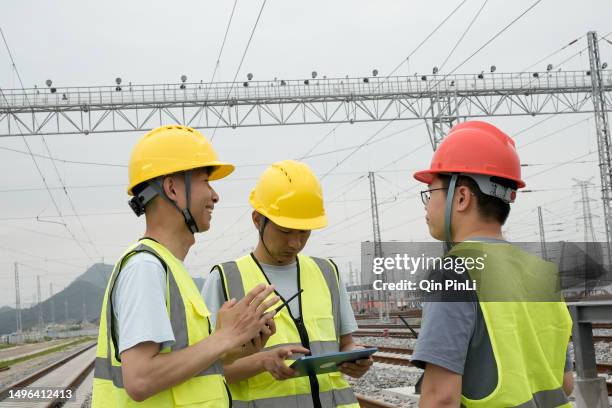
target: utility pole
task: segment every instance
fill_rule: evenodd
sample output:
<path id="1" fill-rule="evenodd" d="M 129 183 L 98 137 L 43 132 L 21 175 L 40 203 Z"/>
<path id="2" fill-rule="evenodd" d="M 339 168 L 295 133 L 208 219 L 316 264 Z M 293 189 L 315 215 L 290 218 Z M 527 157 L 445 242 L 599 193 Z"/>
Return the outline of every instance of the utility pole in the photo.
<path id="1" fill-rule="evenodd" d="M 67 324 L 69 320 L 68 311 L 68 305 L 67 296 L 64 290 L 64 308 L 65 320 L 66 324 Z"/>
<path id="2" fill-rule="evenodd" d="M 39 330 L 43 331 L 44 327 L 43 314 L 41 300 L 41 298 L 40 275 L 37 275 L 37 300 L 38 316 L 38 320 Z"/>
<path id="3" fill-rule="evenodd" d="M 50 296 L 49 294 L 51 313 L 51 323 L 55 324 L 55 311 L 53 295 L 54 295 L 53 290 L 53 286 L 52 282 L 50 282 L 49 290 Z"/>
<path id="4" fill-rule="evenodd" d="M 611 250 L 612 230 L 612 210 L 611 206 L 612 194 L 612 164 L 610 134 L 606 102 L 604 91 L 604 84 L 602 76 L 602 65 L 600 59 L 597 32 L 591 31 L 587 33 L 590 65 L 590 72 L 592 88 L 592 93 L 599 158 L 600 175 L 604 222 L 606 234 L 606 245 L 608 265 L 612 267 L 612 254 Z"/>
<path id="5" fill-rule="evenodd" d="M 84 325 L 86 321 L 87 323 L 87 312 L 85 300 L 83 300 L 83 306 L 82 304 L 83 310 L 83 323 Z"/>
<path id="6" fill-rule="evenodd" d="M 541 206 L 536 207 L 538 210 L 539 228 L 541 247 L 541 251 L 542 257 L 544 260 L 548 260 L 548 258 L 546 248 L 546 243 L 542 213 Z"/>
<path id="7" fill-rule="evenodd" d="M 368 176 L 370 184 L 371 204 L 371 208 L 373 225 L 374 247 L 374 257 L 379 258 L 383 257 L 382 248 L 378 207 L 375 180 L 375 172 L 369 172 Z M 389 310 L 387 292 L 383 289 L 381 297 L 380 290 L 378 297 L 380 301 L 382 296 L 382 307 L 379 307 L 379 319 L 382 321 L 389 321 Z M 383 282 L 386 282 L 386 271 L 382 271 L 381 278 Z M 384 314 L 382 313 L 384 308 Z"/>
<path id="8" fill-rule="evenodd" d="M 18 267 L 18 263 L 16 262 L 14 263 L 15 283 L 15 296 L 16 302 L 15 300 L 16 308 L 16 331 L 19 335 L 22 331 L 21 306 L 20 293 L 19 276 Z"/>

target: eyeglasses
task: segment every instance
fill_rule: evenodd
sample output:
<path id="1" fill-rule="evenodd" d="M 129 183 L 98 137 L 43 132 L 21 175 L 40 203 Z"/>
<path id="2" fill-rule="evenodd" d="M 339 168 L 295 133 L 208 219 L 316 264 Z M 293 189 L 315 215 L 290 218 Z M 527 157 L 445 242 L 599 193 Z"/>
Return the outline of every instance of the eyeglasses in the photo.
<path id="1" fill-rule="evenodd" d="M 427 205 L 431 198 L 431 192 L 439 190 L 448 190 L 448 187 L 444 187 L 446 188 L 437 188 L 426 190 L 420 191 L 421 199 L 424 205 Z"/>

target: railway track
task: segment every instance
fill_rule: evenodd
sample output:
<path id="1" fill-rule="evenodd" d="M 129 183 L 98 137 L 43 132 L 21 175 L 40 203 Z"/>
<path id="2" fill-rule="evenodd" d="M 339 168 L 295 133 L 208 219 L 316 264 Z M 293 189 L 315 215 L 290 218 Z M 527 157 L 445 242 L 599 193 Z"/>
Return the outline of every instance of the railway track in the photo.
<path id="1" fill-rule="evenodd" d="M 411 364 L 409 357 L 387 355 L 381 355 L 373 354 L 373 358 L 375 362 L 403 366 L 410 366 Z M 384 353 L 409 356 L 413 353 L 413 348 L 390 347 L 378 346 L 379 352 Z M 612 375 L 612 362 L 602 362 L 597 364 L 597 373 L 603 374 Z M 612 397 L 612 382 L 607 382 L 608 395 Z M 378 347 L 376 346 L 366 345 L 365 347 Z"/>
<path id="2" fill-rule="evenodd" d="M 95 358 L 95 348 L 96 343 L 92 342 L 82 347 L 73 353 L 54 363 L 8 386 L 0 391 L 0 405 L 3 407 L 13 407 L 22 408 L 26 406 L 29 408 L 48 408 L 60 406 L 63 400 L 52 397 L 44 400 L 40 399 L 28 401 L 28 400 L 14 398 L 15 392 L 21 389 L 43 390 L 52 388 L 66 390 L 70 389 L 72 394 L 76 390 L 81 383 L 89 374 L 93 370 Z M 65 391 L 65 395 L 69 392 Z"/>
<path id="3" fill-rule="evenodd" d="M 63 346 L 73 343 L 76 339 L 60 339 L 43 342 L 27 344 L 4 349 L 0 350 L 0 364 L 3 362 L 31 356 Z"/>
<path id="4" fill-rule="evenodd" d="M 384 324 L 376 323 L 367 323 L 363 324 L 358 324 L 359 329 L 408 329 L 404 324 L 394 323 L 382 323 Z M 595 323 L 591 325 L 593 329 L 612 329 L 612 324 L 602 323 Z M 414 330 L 420 328 L 420 324 L 411 324 L 411 326 Z"/>
<path id="5" fill-rule="evenodd" d="M 389 329 L 383 328 L 379 330 L 359 330 L 351 334 L 355 337 L 385 337 L 396 338 L 413 339 L 415 338 L 413 334 L 407 331 L 385 331 Z M 593 335 L 593 342 L 603 342 L 612 343 L 612 335 Z"/>

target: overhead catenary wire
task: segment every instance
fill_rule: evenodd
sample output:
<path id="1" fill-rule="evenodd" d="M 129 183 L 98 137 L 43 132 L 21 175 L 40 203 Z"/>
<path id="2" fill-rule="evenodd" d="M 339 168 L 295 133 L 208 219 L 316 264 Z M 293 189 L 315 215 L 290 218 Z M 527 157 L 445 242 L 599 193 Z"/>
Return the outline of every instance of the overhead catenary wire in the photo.
<path id="1" fill-rule="evenodd" d="M 34 163 L 36 169 L 41 179 L 50 198 L 53 205 L 57 211 L 58 215 L 62 222 L 60 223 L 68 232 L 72 238 L 73 242 L 77 244 L 83 253 L 87 255 L 90 260 L 93 261 L 93 259 L 87 252 L 83 246 L 74 233 L 67 224 L 65 220 L 61 210 L 50 189 L 46 179 L 43 172 L 38 163 L 33 155 L 30 155 Z M 27 149 L 31 152 L 30 146 L 22 132 L 21 127 L 17 121 L 17 126 L 20 133 L 23 139 Z M 6 101 L 6 97 L 1 88 L 0 90 L 0 94 Z M 29 217 L 30 219 L 32 218 L 36 219 L 38 217 Z M 62 190 L 66 191 L 65 189 Z"/>
<path id="2" fill-rule="evenodd" d="M 404 64 L 446 23 L 466 2 L 468 0 L 463 0 L 460 4 L 453 9 L 421 42 L 409 53 L 407 57 L 402 60 L 394 69 L 379 82 L 376 88 L 377 89 L 383 84 Z M 332 130 L 327 133 L 308 150 L 300 159 L 301 161 L 305 158 L 311 153 L 331 134 L 335 132 L 338 127 L 342 125 L 342 123 L 338 123 Z"/>
<path id="3" fill-rule="evenodd" d="M 439 81 L 431 81 L 438 83 L 444 80 L 490 44 L 496 39 L 541 2 L 543 0 L 537 0 L 533 3 L 519 15 L 506 25 L 460 63 L 448 73 L 443 76 Z M 349 158 L 374 138 L 383 130 L 396 120 L 395 118 L 390 120 L 363 143 L 361 144 L 326 172 L 322 178 L 324 178 L 341 165 Z M 427 90 L 431 89 L 435 84 L 431 84 Z M 407 106 L 404 111 L 410 108 Z M 415 103 L 413 102 L 410 106 L 411 106 Z"/>
<path id="4" fill-rule="evenodd" d="M 267 0 L 263 0 L 262 4 L 259 11 L 257 18 L 251 31 L 249 39 L 246 46 L 244 50 L 239 64 L 225 99 L 228 100 L 231 93 L 235 84 L 235 82 L 239 73 L 249 48 L 257 27 L 266 4 Z M 222 116 L 225 108 L 228 105 L 229 101 L 222 106 L 221 111 L 219 115 L 211 137 L 211 143 L 214 138 L 220 122 Z"/>
<path id="5" fill-rule="evenodd" d="M 570 164 L 575 160 L 578 160 L 596 153 L 597 152 L 591 151 L 587 153 L 579 156 L 571 160 L 566 161 L 539 172 L 528 176 L 526 178 L 530 179 L 546 173 L 550 171 L 554 170 L 562 166 L 564 166 Z"/>
<path id="6" fill-rule="evenodd" d="M 522 73 L 526 72 L 532 68 L 545 61 L 548 61 L 552 57 L 575 44 L 582 38 L 585 36 L 581 36 L 574 39 L 565 45 L 549 54 L 542 58 L 536 62 L 521 70 L 520 72 Z"/>
<path id="7" fill-rule="evenodd" d="M 420 43 L 413 50 L 410 54 L 391 71 L 387 78 L 393 75 L 398 70 L 431 38 L 450 18 L 465 4 L 467 0 L 464 0 L 447 15 Z"/>
<path id="8" fill-rule="evenodd" d="M 214 69 L 211 78 L 210 83 L 213 84 L 218 69 L 220 65 L 221 58 L 225 45 L 237 4 L 237 0 L 234 0 L 233 6 L 230 15 L 225 31 L 224 35 L 219 51 Z M 197 127 L 201 126 L 200 125 L 204 110 L 204 107 L 202 107 L 198 120 Z M 204 99 L 207 100 L 210 91 L 210 87 L 208 87 L 206 94 Z"/>
<path id="9" fill-rule="evenodd" d="M 48 187 L 46 179 L 32 152 L 28 142 L 24 135 L 18 122 L 16 122 L 20 133 L 23 140 L 39 173 L 40 176 L 58 213 L 61 217 L 62 213 L 59 206 Z M 0 34 L 2 38 L 11 62 L 12 67 L 19 81 L 21 88 L 25 93 L 25 88 L 4 32 L 0 26 Z M 78 214 L 71 198 L 64 186 L 64 183 L 56 163 L 52 159 L 51 161 L 54 169 L 59 181 L 63 188 L 66 197 L 74 213 Z M 100 257 L 100 253 L 94 244 L 85 227 L 81 219 L 77 215 L 77 219 L 86 238 L 89 244 Z M 62 218 L 63 225 L 83 252 L 88 256 L 89 255 L 74 233 Z M 41 134 L 41 139 L 49 156 L 52 157 L 50 150 L 45 137 Z M 8 104 L 8 101 L 4 92 L 0 89 L 3 97 Z M 26 93 L 27 105 L 31 105 Z"/>
<path id="10" fill-rule="evenodd" d="M 112 167 L 127 168 L 128 166 L 126 165 L 110 163 L 96 162 L 78 161 L 72 160 L 62 159 L 52 156 L 33 153 L 17 149 L 0 146 L 0 150 L 4 150 L 26 155 L 32 155 L 36 157 L 46 159 L 57 162 L 69 164 L 89 165 L 94 166 L 108 167 Z"/>
<path id="11" fill-rule="evenodd" d="M 507 30 L 524 16 L 528 13 L 539 4 L 543 0 L 537 0 L 533 3 L 519 15 L 510 22 L 488 40 L 465 59 L 454 68 L 451 71 L 448 75 L 452 74 L 485 48 Z"/>
<path id="12" fill-rule="evenodd" d="M 565 126 L 561 128 L 554 131 L 548 133 L 533 140 L 518 146 L 521 148 L 524 148 L 528 146 L 538 142 L 542 140 L 555 135 L 564 131 L 572 128 L 576 126 L 585 122 L 589 122 L 591 118 L 585 118 Z"/>
<path id="13" fill-rule="evenodd" d="M 445 59 L 441 64 L 439 68 L 440 72 L 446 64 L 467 34 L 479 16 L 488 2 L 488 0 L 485 0 L 466 28 L 453 47 Z"/>

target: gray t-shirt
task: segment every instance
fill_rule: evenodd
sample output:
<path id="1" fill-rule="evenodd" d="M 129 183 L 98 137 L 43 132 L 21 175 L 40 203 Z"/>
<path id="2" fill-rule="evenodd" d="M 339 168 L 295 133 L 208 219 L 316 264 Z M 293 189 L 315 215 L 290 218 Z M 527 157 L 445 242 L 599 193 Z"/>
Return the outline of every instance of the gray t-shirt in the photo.
<path id="1" fill-rule="evenodd" d="M 480 399 L 490 394 L 494 389 L 497 383 L 497 367 L 483 314 L 476 297 L 473 302 L 423 302 L 423 315 L 421 327 L 414 352 L 411 359 L 414 365 L 424 369 L 427 362 L 445 368 L 462 376 L 462 394 L 471 399 Z M 565 371 L 570 371 L 572 367 L 569 350 L 566 354 Z M 450 271 L 445 273 L 443 279 L 457 279 L 457 273 Z"/>
<path id="2" fill-rule="evenodd" d="M 297 278 L 297 263 L 293 263 L 285 266 L 269 265 L 259 262 L 271 284 L 275 286 L 276 290 L 283 298 L 287 299 L 296 293 L 298 289 Z M 210 319 L 213 326 L 216 322 L 216 314 L 225 300 L 223 285 L 221 281 L 218 269 L 214 268 L 206 279 L 202 291 L 202 295 L 211 313 Z M 340 314 L 339 318 L 340 328 L 340 335 L 345 335 L 356 331 L 358 328 L 350 303 L 348 294 L 341 278 L 339 284 L 340 288 L 339 292 L 340 296 Z M 292 314 L 295 318 L 299 317 L 299 302 L 297 297 L 288 303 Z"/>
<path id="3" fill-rule="evenodd" d="M 150 341 L 160 344 L 160 349 L 171 346 L 175 340 L 166 306 L 166 272 L 158 259 L 149 253 L 140 252 L 131 256 L 126 262 L 118 277 L 112 294 L 113 312 L 115 319 L 115 334 L 119 344 L 119 353 L 143 342 Z"/>

